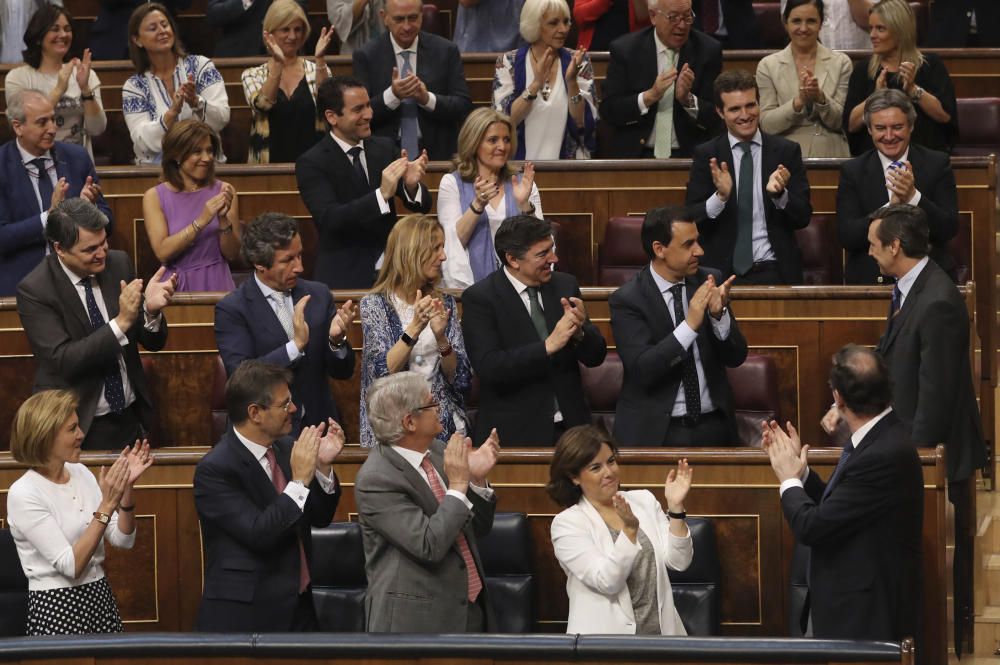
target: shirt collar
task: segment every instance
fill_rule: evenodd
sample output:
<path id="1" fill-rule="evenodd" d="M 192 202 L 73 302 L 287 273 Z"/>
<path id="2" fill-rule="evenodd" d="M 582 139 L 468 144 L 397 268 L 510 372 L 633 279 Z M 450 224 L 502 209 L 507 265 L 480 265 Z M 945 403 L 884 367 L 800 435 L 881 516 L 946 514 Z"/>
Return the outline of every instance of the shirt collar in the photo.
<path id="1" fill-rule="evenodd" d="M 15 140 L 16 145 L 22 159 L 22 163 L 27 164 L 39 157 L 28 152 L 21 146 L 19 140 Z M 54 161 L 51 150 L 46 150 L 40 157 Z"/>
<path id="2" fill-rule="evenodd" d="M 731 149 L 735 153 L 736 146 L 743 141 L 728 131 L 727 134 Z M 751 140 L 751 143 L 758 146 L 762 145 L 762 135 L 759 126 Z"/>
<path id="3" fill-rule="evenodd" d="M 529 287 L 524 284 L 511 274 L 506 265 L 503 269 L 505 275 L 515 290 L 516 293 L 520 295 L 522 293 Z M 534 287 L 537 288 L 541 287 Z"/>
<path id="4" fill-rule="evenodd" d="M 259 444 L 252 441 L 245 436 L 234 426 L 233 431 L 238 440 L 242 443 L 258 462 L 265 457 L 266 454 L 270 447 Z"/>
<path id="5" fill-rule="evenodd" d="M 345 154 L 349 154 L 349 151 L 354 147 L 350 144 L 336 136 L 332 130 L 329 133 L 331 137 L 344 152 Z M 357 145 L 361 147 L 363 153 L 364 149 L 364 140 L 360 140 Z"/>
<path id="6" fill-rule="evenodd" d="M 881 163 L 883 172 L 887 171 L 890 165 L 895 161 L 902 163 L 908 160 L 909 147 L 907 150 L 903 154 L 898 160 L 894 160 L 890 159 L 876 149 L 877 154 Z"/>
<path id="7" fill-rule="evenodd" d="M 254 274 L 254 278 L 261 292 L 266 299 L 270 299 L 271 295 L 275 293 L 279 293 L 282 295 L 287 297 L 290 294 L 287 292 L 281 292 L 274 289 L 262 282 L 256 274 Z"/>
<path id="8" fill-rule="evenodd" d="M 684 282 L 673 283 L 667 280 L 657 273 L 657 271 L 653 269 L 652 263 L 650 263 L 650 272 L 658 289 L 662 293 L 666 293 L 670 289 L 677 284 L 683 284 Z"/>
<path id="9" fill-rule="evenodd" d="M 409 47 L 405 49 L 398 44 L 390 32 L 390 40 L 393 48 L 394 54 L 398 57 L 402 51 L 406 50 L 411 52 L 415 55 L 417 51 L 419 42 L 419 32 L 412 43 Z"/>
<path id="10" fill-rule="evenodd" d="M 403 457 L 404 460 L 416 469 L 420 470 L 423 459 L 429 456 L 429 451 L 421 452 L 416 451 L 396 445 L 390 447 Z"/>
<path id="11" fill-rule="evenodd" d="M 897 280 L 897 285 L 904 299 L 906 298 L 915 281 L 929 261 L 929 257 L 925 256 L 912 268 L 903 276 Z"/>
<path id="12" fill-rule="evenodd" d="M 879 421 L 892 411 L 892 407 L 890 406 L 874 417 L 859 428 L 851 436 L 851 441 L 852 447 L 856 449 L 857 447 L 864 438 Z"/>
<path id="13" fill-rule="evenodd" d="M 67 276 L 70 281 L 75 287 L 80 285 L 80 281 L 87 278 L 79 276 L 67 266 L 57 254 L 56 255 L 57 261 Z M 51 253 L 55 254 L 54 249 Z M 91 276 L 96 278 L 96 275 Z M 94 281 L 96 285 L 96 279 Z"/>
<path id="14" fill-rule="evenodd" d="M 664 51 L 670 50 L 675 52 L 675 53 L 679 54 L 679 49 L 673 49 L 665 45 L 659 38 L 654 28 L 653 32 L 655 51 L 657 55 L 658 55 Z"/>

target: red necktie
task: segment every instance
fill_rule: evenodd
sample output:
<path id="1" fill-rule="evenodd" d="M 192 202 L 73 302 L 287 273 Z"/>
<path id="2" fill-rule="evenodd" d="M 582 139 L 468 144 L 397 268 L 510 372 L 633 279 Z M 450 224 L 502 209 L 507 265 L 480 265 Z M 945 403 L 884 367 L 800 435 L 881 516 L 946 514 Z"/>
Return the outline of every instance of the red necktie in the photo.
<path id="1" fill-rule="evenodd" d="M 270 466 L 272 478 L 272 483 L 279 494 L 283 493 L 287 483 L 286 479 L 281 468 L 277 463 L 273 447 L 268 447 L 265 457 Z M 300 575 L 299 594 L 303 593 L 308 587 L 310 583 L 310 576 L 306 557 L 303 544 L 301 539 L 301 535 L 297 533 L 300 555 Z"/>
<path id="2" fill-rule="evenodd" d="M 469 546 L 464 534 L 459 532 L 456 542 L 467 569 L 468 587 L 468 600 L 474 603 L 482 589 L 482 582 L 477 570 L 476 565 Z M 425 456 L 421 462 L 421 467 L 425 473 L 431 489 L 440 504 L 443 501 L 446 493 L 438 477 L 437 473 L 428 456 Z"/>

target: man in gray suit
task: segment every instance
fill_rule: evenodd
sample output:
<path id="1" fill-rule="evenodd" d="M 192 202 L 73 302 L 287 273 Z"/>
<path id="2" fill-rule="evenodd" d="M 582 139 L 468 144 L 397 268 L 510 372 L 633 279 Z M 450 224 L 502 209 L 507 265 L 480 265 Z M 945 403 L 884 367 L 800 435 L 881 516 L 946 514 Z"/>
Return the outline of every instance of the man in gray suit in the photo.
<path id="1" fill-rule="evenodd" d="M 496 499 L 485 478 L 497 461 L 499 442 L 495 429 L 480 448 L 473 450 L 471 440 L 455 433 L 446 445 L 435 438 L 442 430 L 429 384 L 422 375 L 404 370 L 375 381 L 367 396 L 369 422 L 380 444 L 371 451 L 356 478 L 355 497 L 363 532 L 367 576 L 366 621 L 368 632 L 449 633 L 494 631 L 496 622 L 488 599 L 476 539 L 492 529 Z"/>

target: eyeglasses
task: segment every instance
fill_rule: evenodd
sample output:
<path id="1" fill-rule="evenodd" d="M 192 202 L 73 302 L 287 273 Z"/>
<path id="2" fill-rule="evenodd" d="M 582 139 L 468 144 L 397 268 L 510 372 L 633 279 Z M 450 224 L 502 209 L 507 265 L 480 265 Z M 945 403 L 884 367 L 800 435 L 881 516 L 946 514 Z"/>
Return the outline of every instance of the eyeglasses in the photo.
<path id="1" fill-rule="evenodd" d="M 275 408 L 283 410 L 287 413 L 291 406 L 293 402 L 290 396 L 286 401 L 280 404 L 274 405 L 258 405 L 265 409 L 270 409 Z"/>
<path id="2" fill-rule="evenodd" d="M 651 10 L 650 13 L 661 16 L 670 24 L 676 24 L 683 23 L 687 25 L 691 25 L 694 23 L 696 15 L 692 11 L 684 14 L 673 12 L 665 13 L 660 10 Z"/>
<path id="3" fill-rule="evenodd" d="M 432 402 L 430 404 L 415 408 L 414 411 L 421 411 L 433 409 L 438 409 L 440 405 L 438 402 Z"/>

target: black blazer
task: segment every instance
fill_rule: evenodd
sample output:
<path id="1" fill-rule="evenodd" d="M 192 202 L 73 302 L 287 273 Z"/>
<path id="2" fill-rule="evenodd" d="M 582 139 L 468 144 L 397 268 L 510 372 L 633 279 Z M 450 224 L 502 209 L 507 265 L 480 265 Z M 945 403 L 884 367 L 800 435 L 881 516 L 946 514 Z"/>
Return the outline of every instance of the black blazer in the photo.
<path id="1" fill-rule="evenodd" d="M 461 56 L 454 42 L 430 33 L 420 31 L 417 48 L 417 75 L 437 99 L 433 112 L 418 107 L 418 119 L 421 137 L 421 148 L 426 149 L 431 160 L 446 161 L 455 157 L 458 132 L 465 118 L 472 109 L 471 97 L 464 76 Z M 398 145 L 401 108 L 389 109 L 384 102 L 384 91 L 391 86 L 393 68 L 398 66 L 388 31 L 353 52 L 354 75 L 366 84 L 373 108 L 372 130 L 374 134 L 388 138 Z M 409 155 L 410 160 L 419 155 Z"/>
<path id="2" fill-rule="evenodd" d="M 609 301 L 612 328 L 624 369 L 624 379 L 616 410 L 614 433 L 616 440 L 623 446 L 660 446 L 668 431 L 672 409 L 682 378 L 682 364 L 687 355 L 672 333 L 675 327 L 672 317 L 652 276 L 650 267 L 646 266 L 610 296 Z M 738 442 L 732 393 L 724 367 L 740 366 L 748 354 L 747 344 L 731 311 L 731 332 L 725 341 L 717 339 L 711 329 L 711 324 L 707 319 L 698 331 L 697 343 L 709 393 L 716 408 L 726 416 L 732 443 Z M 685 279 L 687 302 L 711 272 L 719 283 L 721 277 L 717 271 L 700 269 L 696 274 Z"/>
<path id="3" fill-rule="evenodd" d="M 292 293 L 293 302 L 298 302 L 302 297 L 311 296 L 304 314 L 310 329 L 309 341 L 303 353 L 291 364 L 284 346 L 288 343 L 287 334 L 254 278 L 250 277 L 239 287 L 217 303 L 215 310 L 215 332 L 218 348 L 228 376 L 245 360 L 254 358 L 289 368 L 293 373 L 292 398 L 299 410 L 293 415 L 294 431 L 299 431 L 301 427 L 325 423 L 328 418 L 338 419 L 336 406 L 332 398 L 328 378 L 348 379 L 353 375 L 355 355 L 349 344 L 336 351 L 330 349 L 328 338 L 329 324 L 337 311 L 329 289 L 322 283 L 299 279 Z"/>
<path id="4" fill-rule="evenodd" d="M 1000 5 L 994 0 L 951 0 L 947 2 L 939 1 L 931 4 L 927 46 L 941 48 L 964 48 L 971 23 L 971 12 L 975 10 L 977 33 L 981 47 L 1000 47 Z"/>
<path id="5" fill-rule="evenodd" d="M 549 357 L 521 297 L 514 289 L 502 268 L 463 291 L 462 300 L 462 330 L 471 364 L 480 381 L 479 409 L 477 414 L 474 441 L 483 441 L 493 427 L 508 446 L 550 446 L 553 438 L 554 398 L 557 398 L 566 427 L 590 423 L 591 415 L 584 397 L 578 363 L 591 367 L 600 365 L 606 356 L 606 341 L 588 318 L 582 341 L 570 344 Z M 581 297 L 576 278 L 566 273 L 554 272 L 550 282 L 539 287 L 548 330 L 552 331 L 563 314 L 560 298 Z"/>
<path id="6" fill-rule="evenodd" d="M 803 280 L 801 256 L 794 231 L 806 227 L 811 219 L 810 189 L 798 144 L 782 137 L 761 132 L 762 142 L 761 153 L 763 201 L 769 240 L 778 263 L 779 272 L 786 284 L 801 284 Z M 737 186 L 728 132 L 699 146 L 695 150 L 685 200 L 703 220 L 699 222 L 700 240 L 705 252 L 702 264 L 717 269 L 725 276 L 732 274 L 732 259 L 737 236 Z M 714 220 L 705 218 L 705 202 L 715 191 L 709 165 L 711 157 L 729 165 L 733 178 L 733 191 L 720 215 Z M 768 179 L 779 165 L 784 165 L 792 174 L 786 188 L 789 196 L 785 209 L 778 209 L 766 189 Z"/>
<path id="7" fill-rule="evenodd" d="M 763 45 L 760 39 L 756 16 L 751 0 L 721 0 L 722 10 L 722 19 L 728 34 L 726 45 L 726 49 L 761 49 Z M 706 2 L 716 3 L 720 0 L 695 0 L 693 7 L 695 15 L 695 29 L 702 30 L 704 12 L 702 8 Z"/>
<path id="8" fill-rule="evenodd" d="M 318 143 L 303 154 L 296 162 L 296 179 L 301 196 L 311 214 L 319 232 L 319 243 L 314 277 L 332 289 L 364 289 L 374 285 L 376 260 L 384 250 L 388 235 L 397 220 L 394 198 L 388 201 L 390 212 L 382 215 L 374 191 L 380 186 L 382 171 L 399 156 L 399 149 L 388 139 L 373 136 L 363 140 L 369 183 L 360 182 L 349 157 L 328 133 Z M 411 211 L 425 213 L 431 209 L 431 194 L 424 184 L 420 184 L 422 203 L 409 203 L 405 197 L 403 180 L 401 176 L 396 194 Z"/>
<path id="9" fill-rule="evenodd" d="M 986 451 L 983 439 L 981 422 L 974 391 L 970 361 L 968 310 L 954 283 L 933 261 L 929 261 L 915 281 L 894 321 L 891 332 L 880 339 L 878 349 L 887 360 L 894 386 L 894 406 L 900 418 L 910 424 L 913 442 L 921 447 L 945 443 L 948 480 L 954 482 L 967 479 L 986 464 Z"/>
<path id="10" fill-rule="evenodd" d="M 837 194 L 838 237 L 847 254 L 845 269 L 845 283 L 850 284 L 876 284 L 882 281 L 877 264 L 868 254 L 869 214 L 888 204 L 888 198 L 882 166 L 876 149 L 842 163 Z M 908 158 L 913 168 L 916 189 L 922 193 L 918 206 L 926 212 L 930 228 L 931 258 L 948 273 L 954 270 L 955 260 L 947 251 L 947 243 L 957 234 L 959 221 L 956 183 L 948 155 L 911 143 Z"/>
<path id="11" fill-rule="evenodd" d="M 18 312 L 37 364 L 34 386 L 34 392 L 55 388 L 76 390 L 80 400 L 78 411 L 81 429 L 87 432 L 93 419 L 104 384 L 104 377 L 110 369 L 118 365 L 119 357 L 124 356 L 127 375 L 135 395 L 140 421 L 147 430 L 151 428 L 153 412 L 152 398 L 139 356 L 138 344 L 151 351 L 159 351 L 165 346 L 167 335 L 167 320 L 163 314 L 158 332 L 146 330 L 141 311 L 132 327 L 125 332 L 130 342 L 121 347 L 109 324 L 93 331 L 88 314 L 74 286 L 67 277 L 55 254 L 50 254 L 19 283 L 17 295 Z M 119 311 L 120 281 L 131 282 L 135 277 L 130 259 L 123 251 L 109 250 L 105 270 L 96 276 L 109 318 L 114 319 Z"/>
<path id="12" fill-rule="evenodd" d="M 826 484 L 811 470 L 803 488 L 791 487 L 780 496 L 784 515 L 797 540 L 811 548 L 809 595 L 815 637 L 822 639 L 856 639 L 901 641 L 904 637 L 916 635 L 921 583 L 921 537 L 923 513 L 922 474 L 919 459 L 905 425 L 892 410 L 877 423 L 854 450 L 827 497 L 822 498 Z"/>
<path id="13" fill-rule="evenodd" d="M 332 521 L 340 496 L 340 488 L 328 495 L 314 478 L 303 511 L 299 509 L 290 496 L 278 493 L 260 464 L 230 429 L 197 465 L 193 481 L 195 502 L 200 521 L 205 555 L 204 589 L 195 628 L 204 632 L 282 632 L 290 630 L 299 596 L 300 570 L 300 538 L 308 560 L 311 555 L 311 527 L 325 527 Z M 284 437 L 273 443 L 277 462 L 287 479 L 291 480 L 290 454 L 293 443 L 292 437 Z"/>
<path id="14" fill-rule="evenodd" d="M 640 157 L 652 132 L 657 110 L 651 107 L 644 116 L 640 113 L 637 101 L 638 94 L 650 88 L 658 75 L 653 26 L 640 31 L 624 35 L 610 44 L 610 61 L 602 92 L 602 99 L 599 110 L 601 118 L 615 128 L 615 139 L 608 143 L 608 157 L 627 158 Z M 684 107 L 675 101 L 673 114 L 675 135 L 679 144 L 679 155 L 690 155 L 695 146 L 718 133 L 722 124 L 714 106 L 712 86 L 722 67 L 721 46 L 716 40 L 693 29 L 680 51 L 677 64 L 678 69 L 687 63 L 696 74 L 692 91 L 698 101 L 698 116 L 693 120 Z"/>

